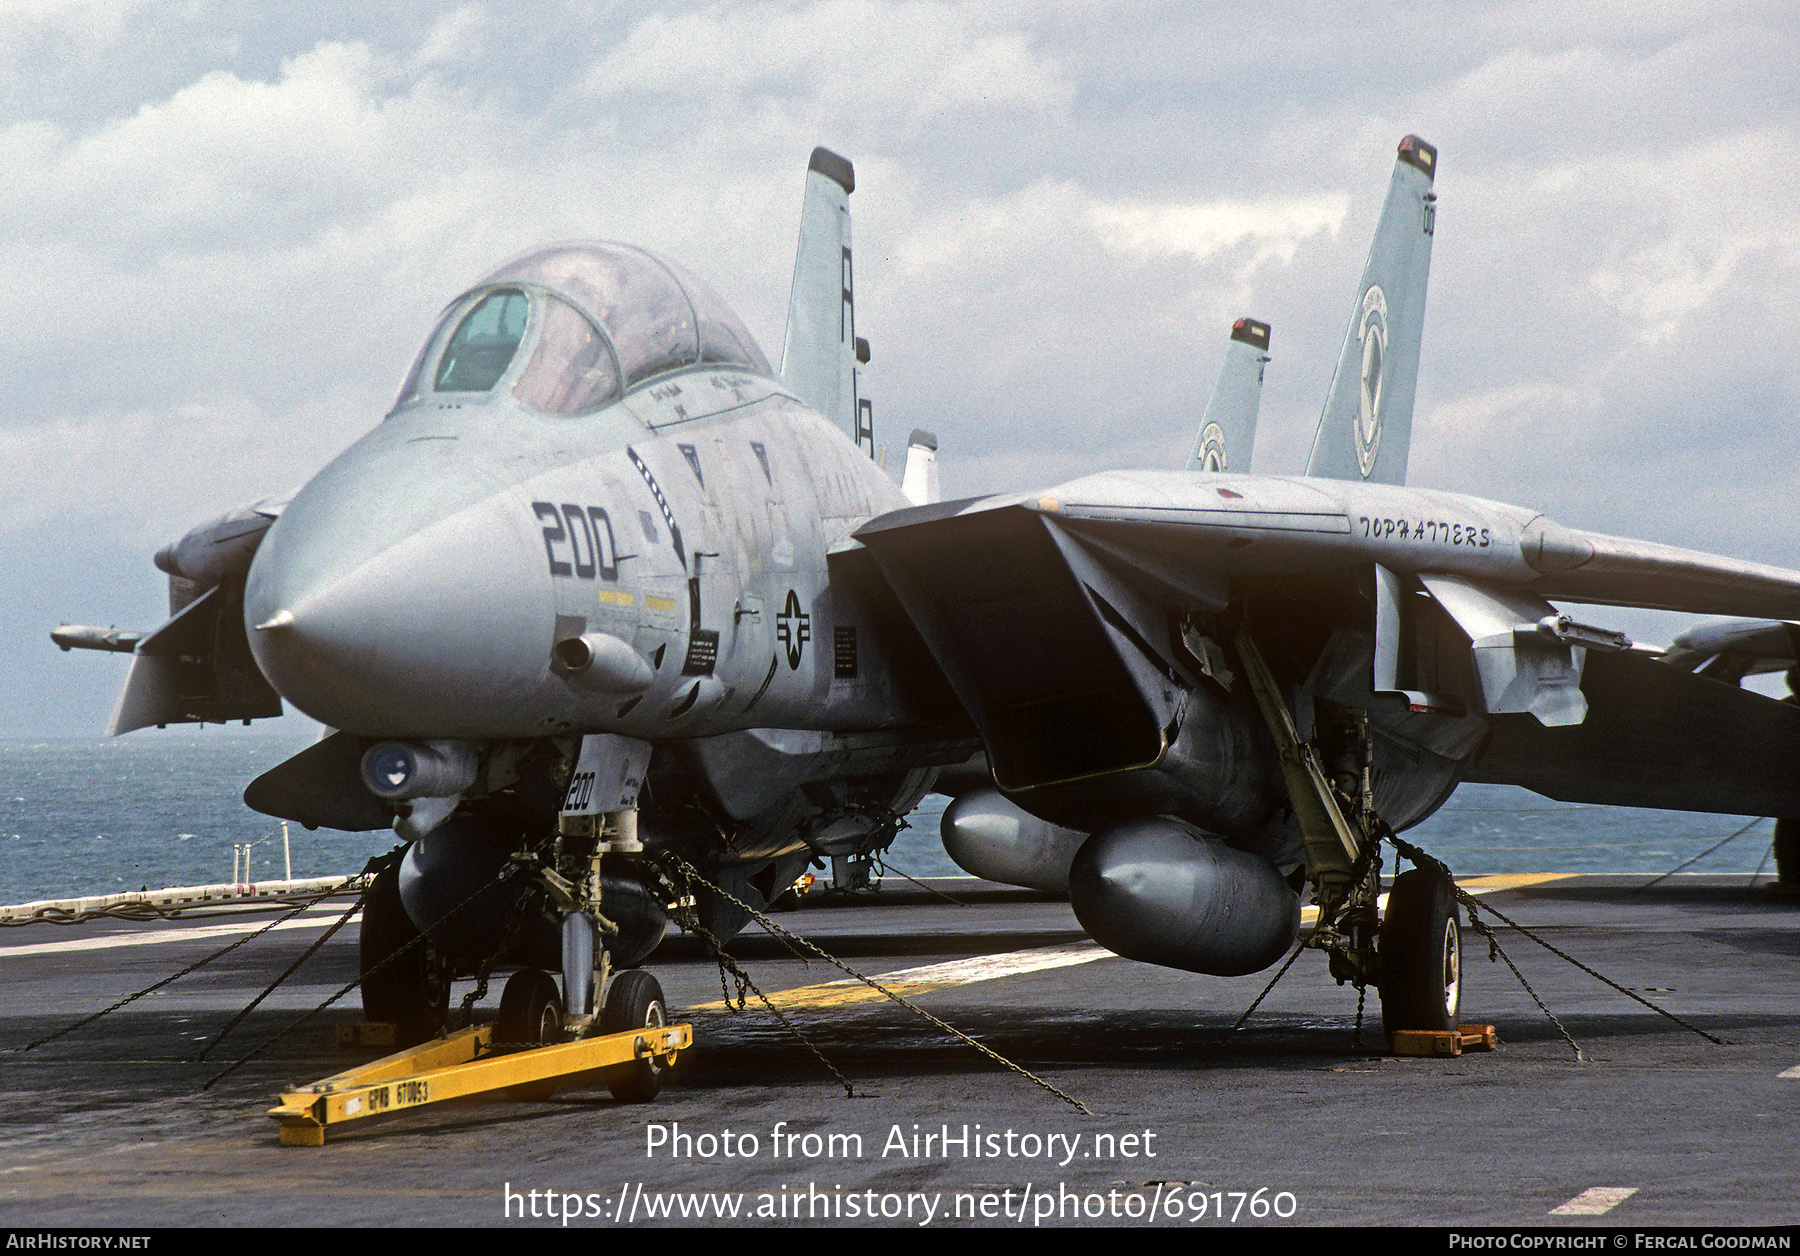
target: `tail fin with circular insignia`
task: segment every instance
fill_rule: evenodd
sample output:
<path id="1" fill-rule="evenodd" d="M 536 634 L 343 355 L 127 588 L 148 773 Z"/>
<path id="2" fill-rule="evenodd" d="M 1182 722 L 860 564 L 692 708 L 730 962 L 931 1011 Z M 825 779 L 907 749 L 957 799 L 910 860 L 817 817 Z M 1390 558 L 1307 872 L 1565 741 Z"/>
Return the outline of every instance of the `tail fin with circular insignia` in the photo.
<path id="1" fill-rule="evenodd" d="M 1436 165 L 1436 148 L 1411 134 L 1401 141 L 1389 191 L 1357 294 L 1357 299 L 1305 474 L 1323 478 L 1402 484 L 1406 475 L 1436 201 L 1432 188 Z"/>
<path id="2" fill-rule="evenodd" d="M 1265 363 L 1269 362 L 1270 325 L 1241 317 L 1232 326 L 1224 364 L 1202 417 L 1200 429 L 1185 468 L 1190 471 L 1249 471 Z"/>

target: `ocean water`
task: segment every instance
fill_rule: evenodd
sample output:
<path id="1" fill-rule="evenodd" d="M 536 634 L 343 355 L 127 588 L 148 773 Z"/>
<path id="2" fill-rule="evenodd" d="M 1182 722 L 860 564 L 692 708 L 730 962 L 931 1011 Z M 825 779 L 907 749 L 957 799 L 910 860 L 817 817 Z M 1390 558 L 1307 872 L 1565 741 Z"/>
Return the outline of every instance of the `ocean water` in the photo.
<path id="1" fill-rule="evenodd" d="M 241 803 L 242 789 L 251 779 L 309 745 L 313 734 L 212 728 L 147 731 L 122 738 L 0 739 L 0 903 L 232 881 L 234 846 L 250 845 L 249 878 L 268 881 L 283 876 L 282 826 Z M 1406 836 L 1462 874 L 1525 872 L 1665 873 L 1750 824 L 1746 831 L 1688 867 L 1689 872 L 1772 874 L 1769 819 L 1561 804 L 1509 786 L 1470 785 L 1460 788 L 1444 808 Z M 395 844 L 391 833 L 308 832 L 295 824 L 288 836 L 294 876 L 350 874 Z M 889 867 L 912 876 L 957 875 L 936 837 L 945 798 L 931 796 L 912 816 L 886 857 Z"/>
<path id="2" fill-rule="evenodd" d="M 248 809 L 241 794 L 251 779 L 311 744 L 312 734 L 281 735 L 210 727 L 202 730 L 150 731 L 118 738 L 0 739 L 0 902 L 12 903 L 181 885 L 228 883 L 233 880 L 234 846 L 250 845 L 249 879 L 274 880 L 284 876 L 281 822 Z M 349 834 L 291 826 L 289 846 L 294 877 L 322 876 L 360 871 L 369 856 L 393 847 L 391 832 Z"/>

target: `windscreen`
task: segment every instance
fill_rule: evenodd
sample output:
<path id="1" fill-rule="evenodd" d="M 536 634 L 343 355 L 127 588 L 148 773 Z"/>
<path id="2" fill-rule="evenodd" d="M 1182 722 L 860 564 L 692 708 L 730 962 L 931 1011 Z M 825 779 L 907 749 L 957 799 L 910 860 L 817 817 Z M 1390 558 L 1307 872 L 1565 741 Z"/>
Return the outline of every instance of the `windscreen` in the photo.
<path id="1" fill-rule="evenodd" d="M 437 392 L 485 392 L 492 388 L 506 371 L 518 349 L 525 332 L 530 304 L 524 292 L 509 289 L 492 292 L 476 304 L 461 322 L 439 359 L 434 386 Z"/>

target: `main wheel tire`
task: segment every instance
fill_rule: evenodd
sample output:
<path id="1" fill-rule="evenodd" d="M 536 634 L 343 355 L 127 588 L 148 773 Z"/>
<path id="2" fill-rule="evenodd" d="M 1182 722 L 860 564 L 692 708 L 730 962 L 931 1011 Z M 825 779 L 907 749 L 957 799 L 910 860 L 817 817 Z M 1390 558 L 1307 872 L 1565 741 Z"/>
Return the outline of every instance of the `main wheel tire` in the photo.
<path id="1" fill-rule="evenodd" d="M 511 975 L 504 986 L 493 1038 L 495 1045 L 536 1045 L 565 1041 L 564 1006 L 557 980 L 541 969 L 522 969 Z M 555 1081 L 538 1081 L 507 1087 L 507 1093 L 514 1098 L 529 1101 L 547 1100 L 556 1090 Z"/>
<path id="2" fill-rule="evenodd" d="M 1414 868 L 1397 877 L 1389 893 L 1388 908 L 1379 928 L 1378 945 L 1381 962 L 1380 1000 L 1384 1030 L 1391 1036 L 1401 1030 L 1446 1031 L 1458 1028 L 1461 996 L 1460 935 L 1451 884 L 1436 872 Z"/>
<path id="3" fill-rule="evenodd" d="M 397 859 L 377 874 L 365 898 L 359 940 L 359 952 L 364 1014 L 369 1021 L 394 1023 L 398 1047 L 410 1047 L 442 1035 L 448 1022 L 451 974 L 447 962 L 426 940 L 415 943 L 421 935 L 405 912 L 398 889 L 398 863 Z"/>
<path id="4" fill-rule="evenodd" d="M 600 1033 L 610 1034 L 666 1025 L 667 1017 L 663 994 L 656 979 L 642 970 L 633 969 L 617 974 L 612 980 L 600 1021 Z M 612 1096 L 621 1102 L 640 1103 L 652 1101 L 663 1087 L 666 1069 L 651 1055 L 607 1070 L 607 1083 Z"/>

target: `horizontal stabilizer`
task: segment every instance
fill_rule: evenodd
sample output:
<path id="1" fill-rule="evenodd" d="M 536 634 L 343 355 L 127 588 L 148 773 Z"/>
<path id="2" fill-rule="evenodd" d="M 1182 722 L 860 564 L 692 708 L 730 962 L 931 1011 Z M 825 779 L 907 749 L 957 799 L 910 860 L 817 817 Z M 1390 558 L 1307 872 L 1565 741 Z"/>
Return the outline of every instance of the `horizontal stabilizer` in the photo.
<path id="1" fill-rule="evenodd" d="M 1464 779 L 1517 785 L 1555 799 L 1582 803 L 1767 816 L 1800 816 L 1800 776 L 1792 768 L 1800 759 L 1800 708 L 1705 676 L 1690 674 L 1638 653 L 1589 654 L 1581 683 L 1589 711 L 1581 724 L 1551 728 L 1524 714 L 1493 717 L 1488 743 Z"/>

